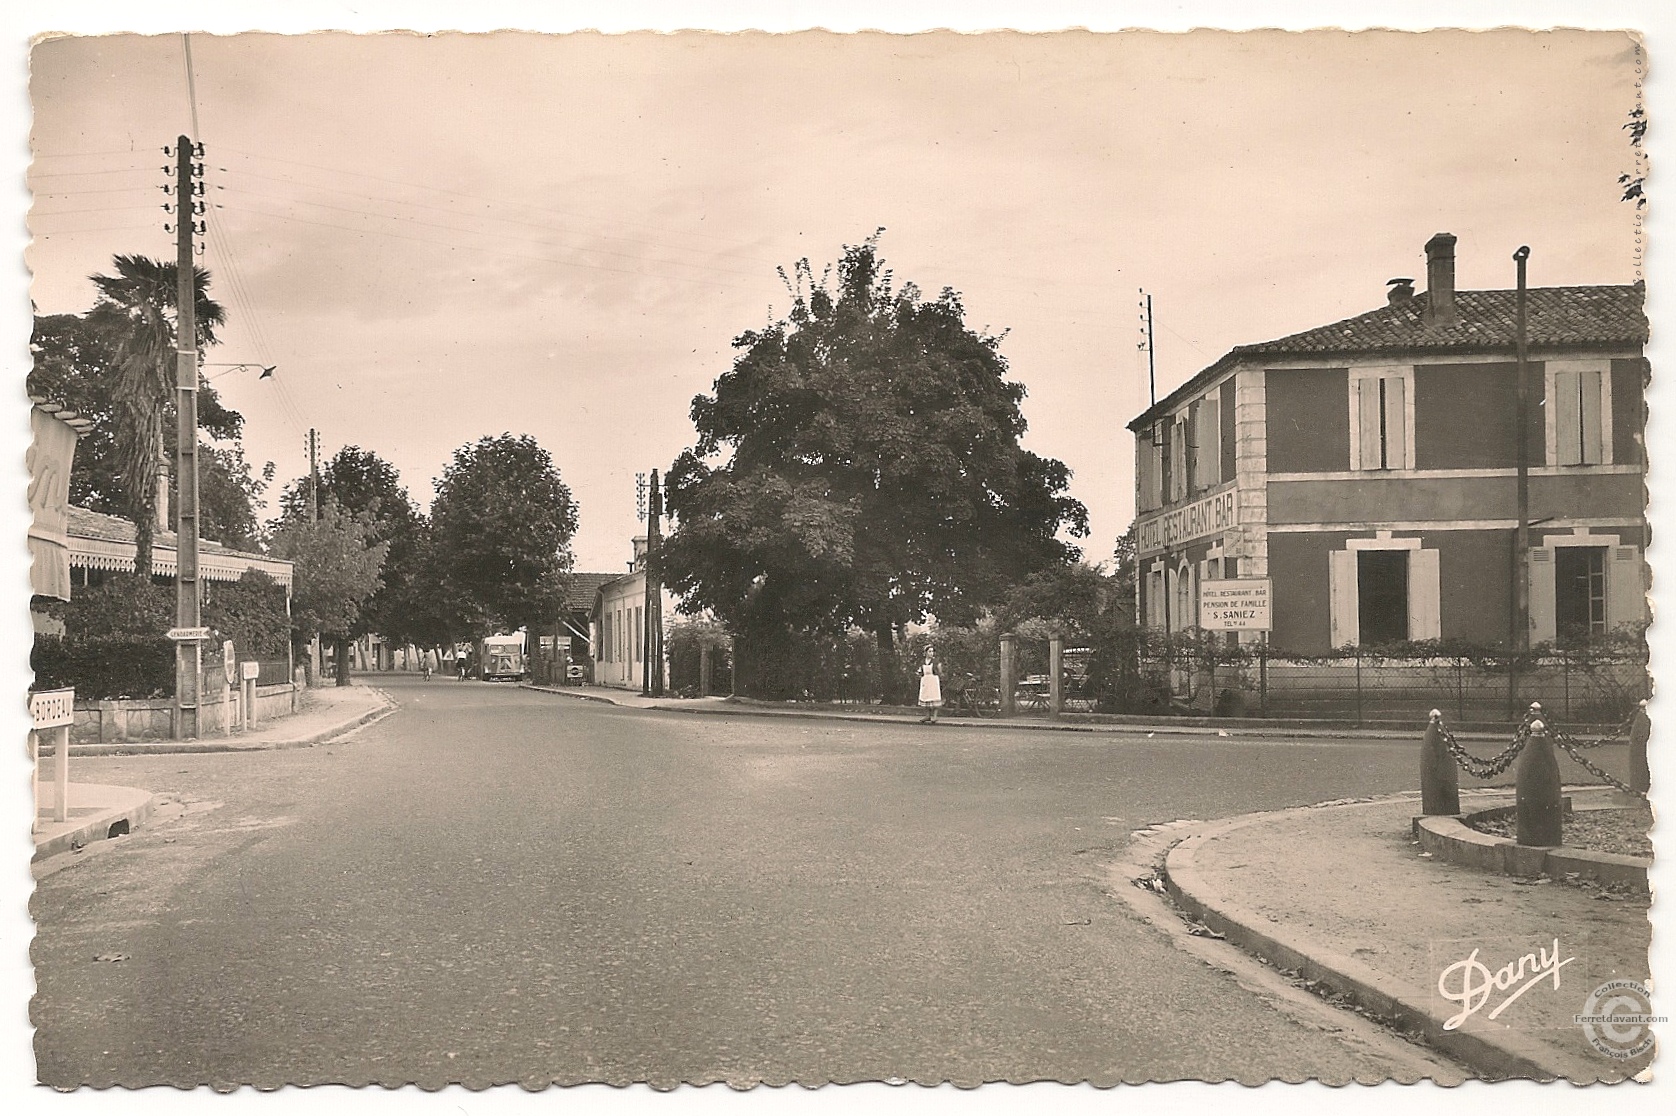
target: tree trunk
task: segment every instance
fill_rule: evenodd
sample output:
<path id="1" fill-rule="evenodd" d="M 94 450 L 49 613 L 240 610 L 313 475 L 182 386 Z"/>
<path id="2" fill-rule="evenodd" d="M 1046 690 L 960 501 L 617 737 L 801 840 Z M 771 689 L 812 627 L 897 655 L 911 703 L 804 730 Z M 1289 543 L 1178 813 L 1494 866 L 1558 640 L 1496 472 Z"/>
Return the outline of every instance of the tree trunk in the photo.
<path id="1" fill-rule="evenodd" d="M 878 654 L 878 666 L 882 704 L 887 705 L 899 704 L 901 692 L 898 674 L 893 625 L 884 621 L 875 631 Z"/>
<path id="2" fill-rule="evenodd" d="M 350 660 L 350 640 L 346 637 L 339 637 L 334 641 L 335 653 L 335 678 L 337 687 L 347 686 L 351 685 Z"/>

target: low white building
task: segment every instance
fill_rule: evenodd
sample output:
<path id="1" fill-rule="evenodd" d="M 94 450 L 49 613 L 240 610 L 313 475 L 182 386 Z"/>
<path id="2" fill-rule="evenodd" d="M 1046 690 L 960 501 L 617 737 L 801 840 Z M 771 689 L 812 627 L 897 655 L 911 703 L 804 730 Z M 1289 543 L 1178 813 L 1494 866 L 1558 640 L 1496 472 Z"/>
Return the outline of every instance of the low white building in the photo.
<path id="1" fill-rule="evenodd" d="M 644 565 L 647 539 L 641 536 L 634 538 L 634 556 L 628 571 L 599 585 L 591 625 L 591 639 L 594 656 L 594 680 L 597 684 L 639 690 L 645 684 L 646 576 Z M 667 626 L 675 611 L 675 598 L 665 590 L 662 594 L 662 615 L 667 645 Z M 667 689 L 667 659 L 666 655 L 662 668 Z"/>

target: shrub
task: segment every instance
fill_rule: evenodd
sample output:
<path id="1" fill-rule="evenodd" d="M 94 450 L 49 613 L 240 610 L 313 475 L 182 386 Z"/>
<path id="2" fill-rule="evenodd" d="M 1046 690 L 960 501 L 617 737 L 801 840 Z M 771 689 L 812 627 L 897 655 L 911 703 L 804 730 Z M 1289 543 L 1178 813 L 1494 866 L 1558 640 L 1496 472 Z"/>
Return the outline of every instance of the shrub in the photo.
<path id="1" fill-rule="evenodd" d="M 35 691 L 73 687 L 78 700 L 141 699 L 165 697 L 174 692 L 175 651 L 173 643 L 164 636 L 108 635 L 77 638 L 37 635 L 31 654 L 31 665 L 35 673 Z"/>
<path id="2" fill-rule="evenodd" d="M 667 652 L 669 660 L 670 687 L 673 692 L 687 696 L 696 696 L 701 692 L 700 679 L 703 645 L 711 646 L 711 674 L 709 694 L 724 694 L 729 691 L 731 668 L 732 642 L 723 625 L 711 620 L 695 618 L 674 620 L 668 627 Z"/>
<path id="3" fill-rule="evenodd" d="M 96 639 L 114 636 L 142 636 L 161 637 L 173 624 L 174 597 L 172 588 L 129 573 L 112 575 L 99 585 L 75 589 L 72 601 L 53 603 L 49 611 L 65 623 L 65 638 L 73 640 Z"/>
<path id="4" fill-rule="evenodd" d="M 286 656 L 290 634 L 290 620 L 286 612 L 284 589 L 271 576 L 260 570 L 252 569 L 244 572 L 237 582 L 210 584 L 202 612 L 204 625 L 214 628 L 219 637 L 233 640 L 239 659 L 281 659 Z"/>

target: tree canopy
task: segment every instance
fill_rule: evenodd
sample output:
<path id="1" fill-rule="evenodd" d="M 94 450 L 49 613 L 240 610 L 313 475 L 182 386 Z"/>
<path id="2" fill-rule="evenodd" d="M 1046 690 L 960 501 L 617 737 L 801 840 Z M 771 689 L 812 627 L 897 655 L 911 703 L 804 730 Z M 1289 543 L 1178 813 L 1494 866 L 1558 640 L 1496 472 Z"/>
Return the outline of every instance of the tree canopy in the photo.
<path id="1" fill-rule="evenodd" d="M 373 451 L 347 445 L 321 467 L 318 497 L 322 504 L 329 501 L 366 524 L 369 542 L 386 544 L 387 550 L 381 574 L 382 584 L 360 610 L 353 635 L 373 631 L 397 641 L 419 638 L 412 621 L 428 606 L 415 598 L 426 523 L 393 466 Z M 307 518 L 309 511 L 309 477 L 302 477 L 287 485 L 279 500 L 286 518 Z"/>
<path id="2" fill-rule="evenodd" d="M 660 567 L 688 612 L 708 608 L 737 628 L 767 624 L 832 631 L 855 625 L 874 632 L 884 651 L 898 627 L 933 614 L 947 622 L 968 623 L 1030 574 L 1076 561 L 1080 551 L 1058 537 L 1087 535 L 1087 510 L 1068 494 L 1067 466 L 1022 449 L 1024 385 L 1008 379 L 999 337 L 971 330 L 952 288 L 927 301 L 911 283 L 896 290 L 871 241 L 844 249 L 835 293 L 815 281 L 807 260 L 798 265 L 789 316 L 735 339 L 736 361 L 691 408 L 698 443 L 681 455 L 669 473 L 668 503 L 677 525 L 664 545 Z"/>
<path id="3" fill-rule="evenodd" d="M 318 521 L 292 516 L 277 524 L 270 540 L 271 553 L 293 561 L 292 625 L 299 642 L 306 642 L 315 633 L 340 639 L 353 632 L 362 605 L 381 586 L 380 571 L 388 544 L 371 542 L 369 525 L 329 501 L 321 507 Z"/>
<path id="4" fill-rule="evenodd" d="M 570 544 L 578 523 L 577 508 L 549 453 L 528 435 L 487 437 L 458 449 L 438 482 L 431 512 L 430 547 L 440 591 L 445 594 L 456 617 L 478 634 L 530 625 L 532 630 L 561 611 L 572 563 Z"/>

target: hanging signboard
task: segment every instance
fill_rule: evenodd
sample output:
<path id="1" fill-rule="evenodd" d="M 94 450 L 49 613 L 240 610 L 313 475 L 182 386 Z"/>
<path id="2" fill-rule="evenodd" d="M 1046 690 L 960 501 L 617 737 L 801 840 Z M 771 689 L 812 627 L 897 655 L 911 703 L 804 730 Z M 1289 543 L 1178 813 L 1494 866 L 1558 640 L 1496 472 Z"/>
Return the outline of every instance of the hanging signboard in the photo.
<path id="1" fill-rule="evenodd" d="M 1200 583 L 1200 627 L 1206 630 L 1223 631 L 1268 631 L 1272 629 L 1271 604 L 1271 582 L 1267 579 L 1238 579 L 1234 580 L 1205 580 Z"/>

